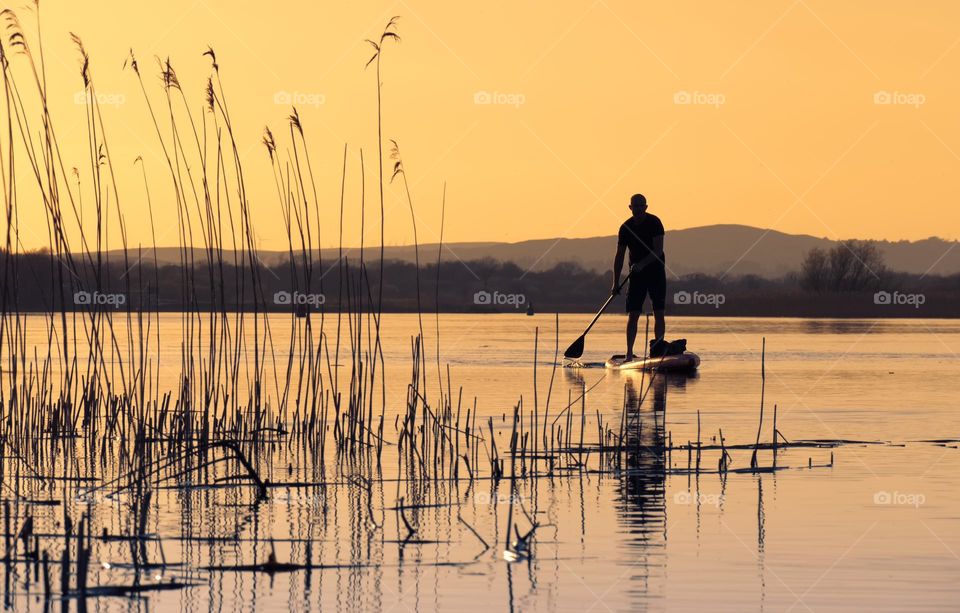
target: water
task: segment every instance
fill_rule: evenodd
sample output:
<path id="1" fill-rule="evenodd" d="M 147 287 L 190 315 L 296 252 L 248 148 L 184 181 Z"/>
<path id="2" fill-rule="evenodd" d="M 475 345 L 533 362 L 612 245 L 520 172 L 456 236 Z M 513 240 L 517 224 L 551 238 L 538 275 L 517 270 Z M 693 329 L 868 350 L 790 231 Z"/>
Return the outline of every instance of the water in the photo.
<path id="1" fill-rule="evenodd" d="M 321 475 L 303 455 L 278 448 L 258 458 L 260 471 L 292 486 L 271 488 L 269 500 L 255 502 L 248 487 L 184 488 L 171 485 L 157 490 L 147 532 L 159 537 L 168 567 L 139 573 L 144 584 L 177 579 L 193 587 L 147 594 L 143 599 L 101 598 L 94 601 L 100 610 L 437 610 L 793 610 L 952 610 L 960 599 L 960 451 L 957 440 L 960 322 L 929 320 L 857 321 L 770 319 L 679 318 L 668 321 L 668 338 L 684 337 L 703 360 L 698 375 L 655 380 L 641 407 L 636 400 L 650 382 L 646 376 L 608 372 L 602 368 L 556 369 L 549 407 L 554 416 L 585 389 L 587 441 L 596 442 L 597 418 L 616 429 L 627 398 L 632 429 L 623 471 L 589 469 L 518 481 L 517 496 L 538 524 L 532 557 L 511 565 L 502 560 L 510 496 L 508 480 L 493 489 L 489 480 L 398 484 L 393 464 L 368 491 L 350 481 L 348 471 L 330 467 Z M 521 397 L 527 410 L 534 404 L 534 336 L 538 333 L 536 403 L 542 413 L 548 395 L 556 346 L 554 316 L 442 315 L 439 321 L 443 387 L 448 363 L 453 396 L 461 386 L 464 409 L 475 401 L 481 418 L 493 416 L 501 454 L 508 446 L 511 410 Z M 766 337 L 765 415 L 760 439 L 771 441 L 773 406 L 777 407 L 777 428 L 789 441 L 819 439 L 861 441 L 833 447 L 801 447 L 778 451 L 776 472 L 737 472 L 750 466 L 750 451 L 734 449 L 727 475 L 717 474 L 718 451 L 703 451 L 703 472 L 689 475 L 687 451 L 655 452 L 671 440 L 675 447 L 697 439 L 698 410 L 704 445 L 722 432 L 727 445 L 752 443 L 757 435 L 761 388 L 761 344 Z M 387 439 L 395 438 L 392 422 L 410 381 L 410 340 L 417 330 L 416 315 L 387 315 L 382 323 L 388 399 Z M 129 584 L 135 580 L 129 541 L 105 540 L 94 547 L 90 585 Z M 76 513 L 85 510 L 110 534 L 131 534 L 131 497 L 70 502 Z M 621 316 L 607 316 L 588 336 L 584 362 L 595 363 L 623 349 Z M 203 569 L 209 566 L 261 563 L 274 551 L 277 561 L 345 566 L 271 573 Z M 427 315 L 427 397 L 437 394 L 435 319 Z M 179 343 L 164 341 L 161 387 L 176 386 Z M 395 509 L 398 491 L 425 507 L 405 511 L 417 528 L 416 538 L 404 545 L 405 528 Z M 590 316 L 563 315 L 559 321 L 559 352 L 577 335 Z M 7 602 L 41 609 L 38 588 L 20 589 L 14 581 Z M 180 319 L 175 315 L 161 315 L 162 339 L 176 337 Z M 63 510 L 34 508 L 40 526 L 53 526 Z M 274 341 L 280 355 L 285 351 L 285 318 L 277 318 Z M 41 319 L 33 319 L 35 341 L 45 343 Z M 159 562 L 161 545 L 148 543 L 150 562 Z M 515 519 L 523 532 L 531 524 L 517 506 Z M 760 467 L 772 466 L 772 452 L 759 452 Z M 579 430 L 580 400 L 571 407 Z M 467 524 L 492 546 L 488 551 Z M 326 487 L 297 485 L 324 480 Z"/>

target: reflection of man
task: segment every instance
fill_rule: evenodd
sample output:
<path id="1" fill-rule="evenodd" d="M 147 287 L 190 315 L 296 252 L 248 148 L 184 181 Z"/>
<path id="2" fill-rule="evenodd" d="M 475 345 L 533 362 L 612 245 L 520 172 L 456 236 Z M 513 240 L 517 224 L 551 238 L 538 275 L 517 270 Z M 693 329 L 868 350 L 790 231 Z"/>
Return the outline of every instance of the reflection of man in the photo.
<path id="1" fill-rule="evenodd" d="M 641 194 L 635 194 L 630 201 L 631 217 L 621 225 L 618 235 L 618 244 L 614 264 L 612 294 L 618 293 L 625 251 L 629 249 L 629 287 L 626 300 L 628 319 L 626 334 L 627 346 L 626 361 L 635 358 L 633 350 L 637 332 L 638 323 L 646 296 L 649 292 L 655 319 L 654 333 L 658 346 L 663 339 L 665 332 L 664 310 L 666 290 L 665 262 L 663 249 L 664 227 L 658 216 L 647 213 L 646 198 Z"/>
<path id="2" fill-rule="evenodd" d="M 667 378 L 661 373 L 653 373 L 648 380 L 640 371 L 623 371 L 625 386 L 625 409 L 627 417 L 625 432 L 626 448 L 635 450 L 639 453 L 628 453 L 626 460 L 629 468 L 646 468 L 642 473 L 646 478 L 635 482 L 641 489 L 644 484 L 662 480 L 664 476 L 666 447 L 665 434 L 665 414 L 667 398 Z M 652 387 L 653 394 L 648 394 Z"/>

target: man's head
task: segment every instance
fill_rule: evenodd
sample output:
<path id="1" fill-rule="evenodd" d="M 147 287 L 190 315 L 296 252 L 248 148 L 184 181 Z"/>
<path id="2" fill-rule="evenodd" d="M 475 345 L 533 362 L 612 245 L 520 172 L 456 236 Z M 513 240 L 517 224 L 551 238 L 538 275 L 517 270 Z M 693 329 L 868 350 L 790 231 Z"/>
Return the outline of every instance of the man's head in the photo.
<path id="1" fill-rule="evenodd" d="M 629 207 L 632 212 L 634 217 L 642 217 L 645 213 L 647 209 L 647 205 L 645 196 L 639 193 L 633 195 L 631 198 Z"/>

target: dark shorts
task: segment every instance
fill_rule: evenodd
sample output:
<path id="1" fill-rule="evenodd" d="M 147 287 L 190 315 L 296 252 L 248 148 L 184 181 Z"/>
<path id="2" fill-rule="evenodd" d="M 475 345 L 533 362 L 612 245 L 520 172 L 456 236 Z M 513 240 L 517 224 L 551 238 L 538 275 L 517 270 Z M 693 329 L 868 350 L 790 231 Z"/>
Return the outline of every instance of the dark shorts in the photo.
<path id="1" fill-rule="evenodd" d="M 666 281 L 665 270 L 663 266 L 649 266 L 639 271 L 634 271 L 630 273 L 629 287 L 626 299 L 626 312 L 641 312 L 647 295 L 649 293 L 653 311 L 663 311 L 665 307 L 666 287 Z"/>

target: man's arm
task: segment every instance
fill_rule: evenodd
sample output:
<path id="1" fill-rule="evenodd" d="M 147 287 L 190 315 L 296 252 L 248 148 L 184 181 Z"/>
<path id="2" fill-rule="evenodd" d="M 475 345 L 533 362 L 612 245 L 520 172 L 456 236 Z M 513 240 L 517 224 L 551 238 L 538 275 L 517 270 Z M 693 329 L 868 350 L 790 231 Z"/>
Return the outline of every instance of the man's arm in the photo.
<path id="1" fill-rule="evenodd" d="M 619 293 L 620 278 L 622 270 L 626 248 L 626 245 L 618 242 L 617 250 L 614 262 L 613 273 L 613 283 L 611 289 L 611 294 L 615 295 Z"/>

